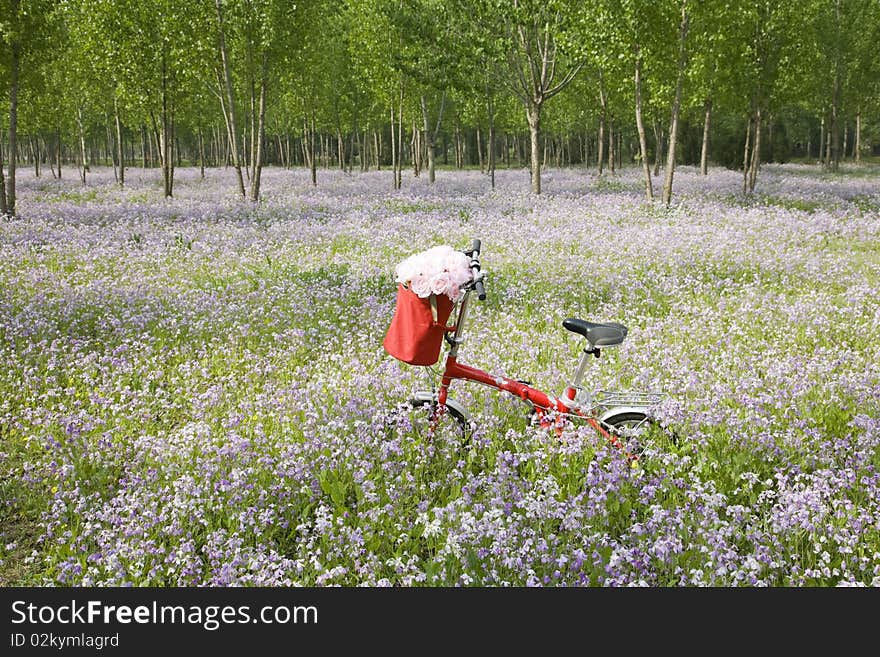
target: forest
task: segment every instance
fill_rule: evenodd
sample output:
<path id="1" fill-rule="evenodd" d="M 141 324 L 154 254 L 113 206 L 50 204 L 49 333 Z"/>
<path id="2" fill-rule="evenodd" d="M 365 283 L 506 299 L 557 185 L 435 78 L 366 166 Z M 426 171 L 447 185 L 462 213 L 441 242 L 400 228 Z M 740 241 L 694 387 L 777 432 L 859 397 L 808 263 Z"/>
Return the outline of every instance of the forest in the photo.
<path id="1" fill-rule="evenodd" d="M 880 66 L 874 52 L 880 37 L 880 5 L 872 0 L 656 0 L 255 0 L 174 2 L 170 0 L 1 0 L 0 5 L 0 176 L 0 213 L 16 214 L 16 178 L 20 168 L 32 168 L 35 175 L 77 175 L 86 184 L 91 165 L 111 165 L 122 187 L 128 167 L 161 168 L 165 197 L 173 196 L 176 167 L 234 167 L 239 195 L 258 201 L 263 166 L 308 167 L 314 185 L 320 169 L 389 170 L 389 186 L 400 188 L 404 166 L 434 182 L 437 169 L 479 167 L 493 184 L 497 167 L 529 167 L 531 191 L 541 193 L 541 168 L 548 166 L 584 166 L 601 172 L 637 164 L 642 170 L 646 197 L 671 202 L 675 164 L 718 165 L 743 172 L 743 193 L 753 192 L 763 162 L 812 161 L 836 171 L 843 162 L 875 156 L 880 145 Z"/>

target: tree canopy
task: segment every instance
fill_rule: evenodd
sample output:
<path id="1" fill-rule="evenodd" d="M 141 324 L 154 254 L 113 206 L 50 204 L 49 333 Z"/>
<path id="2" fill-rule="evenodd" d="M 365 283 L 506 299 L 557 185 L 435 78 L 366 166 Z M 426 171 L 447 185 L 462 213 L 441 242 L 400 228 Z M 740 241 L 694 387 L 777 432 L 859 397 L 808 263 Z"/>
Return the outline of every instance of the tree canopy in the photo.
<path id="1" fill-rule="evenodd" d="M 90 163 L 113 164 L 123 186 L 126 166 L 161 166 L 166 196 L 173 196 L 174 166 L 236 166 L 241 196 L 257 202 L 261 166 L 311 166 L 315 185 L 319 166 L 391 168 L 396 189 L 405 163 L 433 180 L 442 166 L 478 166 L 491 175 L 497 165 L 528 167 L 533 193 L 541 193 L 541 169 L 547 166 L 583 166 L 601 174 L 632 163 L 644 169 L 646 196 L 653 198 L 653 177 L 666 169 L 665 203 L 669 202 L 674 164 L 719 165 L 743 170 L 744 194 L 754 190 L 761 162 L 805 158 L 835 170 L 842 161 L 871 155 L 880 138 L 880 65 L 873 52 L 880 37 L 880 4 L 872 0 L 812 0 L 795 4 L 772 0 L 655 0 L 543 0 L 303 0 L 201 0 L 179 4 L 168 0 L 0 0 L 0 163 L 2 212 L 15 214 L 15 171 L 24 161 L 60 177 L 63 165 L 75 164 L 84 183 Z"/>

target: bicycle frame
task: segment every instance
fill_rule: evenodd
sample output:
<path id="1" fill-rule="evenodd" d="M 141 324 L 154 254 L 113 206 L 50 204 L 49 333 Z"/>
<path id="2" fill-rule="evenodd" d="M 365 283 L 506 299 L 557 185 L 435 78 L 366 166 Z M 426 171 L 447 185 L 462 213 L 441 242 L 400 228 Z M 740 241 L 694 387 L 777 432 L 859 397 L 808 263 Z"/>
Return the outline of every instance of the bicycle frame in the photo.
<path id="1" fill-rule="evenodd" d="M 543 426 L 550 426 L 552 421 L 549 417 L 552 413 L 559 420 L 574 416 L 583 419 L 614 446 L 624 450 L 620 439 L 604 427 L 591 402 L 586 409 L 578 398 L 581 383 L 590 357 L 598 354 L 598 349 L 584 350 L 574 378 L 562 397 L 553 397 L 527 383 L 501 375 L 492 375 L 485 371 L 459 362 L 458 357 L 459 346 L 464 340 L 463 335 L 472 288 L 468 288 L 459 303 L 457 319 L 452 337 L 445 336 L 450 347 L 446 357 L 439 390 L 437 394 L 437 408 L 430 422 L 431 432 L 436 427 L 447 407 L 449 387 L 454 380 L 473 381 L 518 397 L 532 406 Z M 561 425 L 557 424 L 556 428 L 561 432 Z M 635 461 L 635 455 L 627 455 Z"/>

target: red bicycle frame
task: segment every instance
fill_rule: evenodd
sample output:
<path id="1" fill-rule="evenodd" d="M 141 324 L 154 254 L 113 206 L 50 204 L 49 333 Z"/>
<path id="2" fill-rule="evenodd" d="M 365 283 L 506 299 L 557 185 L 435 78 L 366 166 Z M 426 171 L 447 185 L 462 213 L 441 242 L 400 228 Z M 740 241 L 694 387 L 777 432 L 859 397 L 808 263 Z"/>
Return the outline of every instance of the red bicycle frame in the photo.
<path id="1" fill-rule="evenodd" d="M 453 380 L 473 381 L 513 395 L 532 405 L 543 427 L 549 428 L 554 424 L 550 415 L 554 413 L 557 420 L 564 420 L 566 416 L 576 416 L 583 419 L 614 446 L 625 451 L 624 447 L 618 437 L 607 430 L 591 412 L 582 410 L 577 400 L 578 387 L 585 371 L 589 357 L 596 352 L 585 349 L 572 384 L 567 387 L 562 398 L 553 397 L 525 382 L 498 375 L 491 375 L 486 371 L 458 362 L 458 347 L 463 341 L 462 335 L 467 314 L 469 297 L 473 288 L 469 288 L 461 299 L 456 324 L 448 329 L 454 333 L 451 338 L 447 336 L 447 341 L 451 346 L 446 357 L 437 398 L 437 408 L 430 424 L 433 431 L 446 409 L 449 387 Z M 556 424 L 557 431 L 561 434 L 562 424 Z M 633 460 L 637 460 L 636 456 L 627 454 Z M 475 274 L 480 275 L 476 269 Z"/>
<path id="2" fill-rule="evenodd" d="M 582 418 L 600 434 L 611 442 L 615 447 L 623 449 L 623 445 L 617 437 L 602 426 L 594 416 L 584 413 L 576 405 L 575 398 L 576 390 L 569 386 L 563 398 L 552 398 L 542 391 L 523 382 L 503 376 L 494 376 L 482 370 L 458 362 L 457 357 L 450 353 L 447 357 L 438 395 L 438 416 L 444 412 L 448 396 L 448 390 L 452 381 L 457 379 L 477 382 L 511 394 L 531 404 L 543 426 L 548 427 L 552 424 L 548 417 L 548 413 L 557 412 L 560 419 L 568 415 L 575 415 Z M 561 433 L 562 425 L 557 425 L 557 430 Z"/>

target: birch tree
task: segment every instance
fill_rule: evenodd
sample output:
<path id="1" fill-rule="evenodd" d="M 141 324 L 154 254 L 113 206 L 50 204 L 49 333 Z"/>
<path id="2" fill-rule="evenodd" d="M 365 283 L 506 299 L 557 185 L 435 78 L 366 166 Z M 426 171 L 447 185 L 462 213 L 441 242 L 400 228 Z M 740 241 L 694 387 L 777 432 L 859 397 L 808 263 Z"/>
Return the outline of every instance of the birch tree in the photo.
<path id="1" fill-rule="evenodd" d="M 511 46 L 507 54 L 507 76 L 508 86 L 524 107 L 530 138 L 530 155 L 531 189 L 534 194 L 541 194 L 541 154 L 540 150 L 541 116 L 547 102 L 568 86 L 584 65 L 583 58 L 572 57 L 570 52 L 566 52 L 564 45 L 571 42 L 574 23 L 575 8 L 567 2 L 560 1 L 542 2 L 538 0 L 513 0 L 512 6 L 497 0 L 492 4 L 492 8 L 503 16 L 504 35 Z"/>
<path id="2" fill-rule="evenodd" d="M 19 103 L 23 85 L 35 84 L 40 73 L 40 57 L 45 48 L 48 36 L 52 28 L 54 4 L 46 0 L 0 0 L 0 70 L 4 85 L 0 97 L 6 97 L 8 110 L 6 114 L 8 135 L 8 153 L 7 172 L 3 177 L 3 160 L 0 156 L 0 214 L 15 216 L 17 199 L 16 178 L 19 151 L 18 138 Z"/>
<path id="3" fill-rule="evenodd" d="M 690 23 L 690 16 L 687 0 L 679 0 L 680 14 L 680 20 L 677 41 L 678 51 L 675 90 L 672 104 L 665 176 L 662 195 L 662 203 L 668 207 L 671 202 L 674 173 L 676 162 L 676 153 L 679 123 L 685 74 L 688 58 L 688 35 Z"/>

